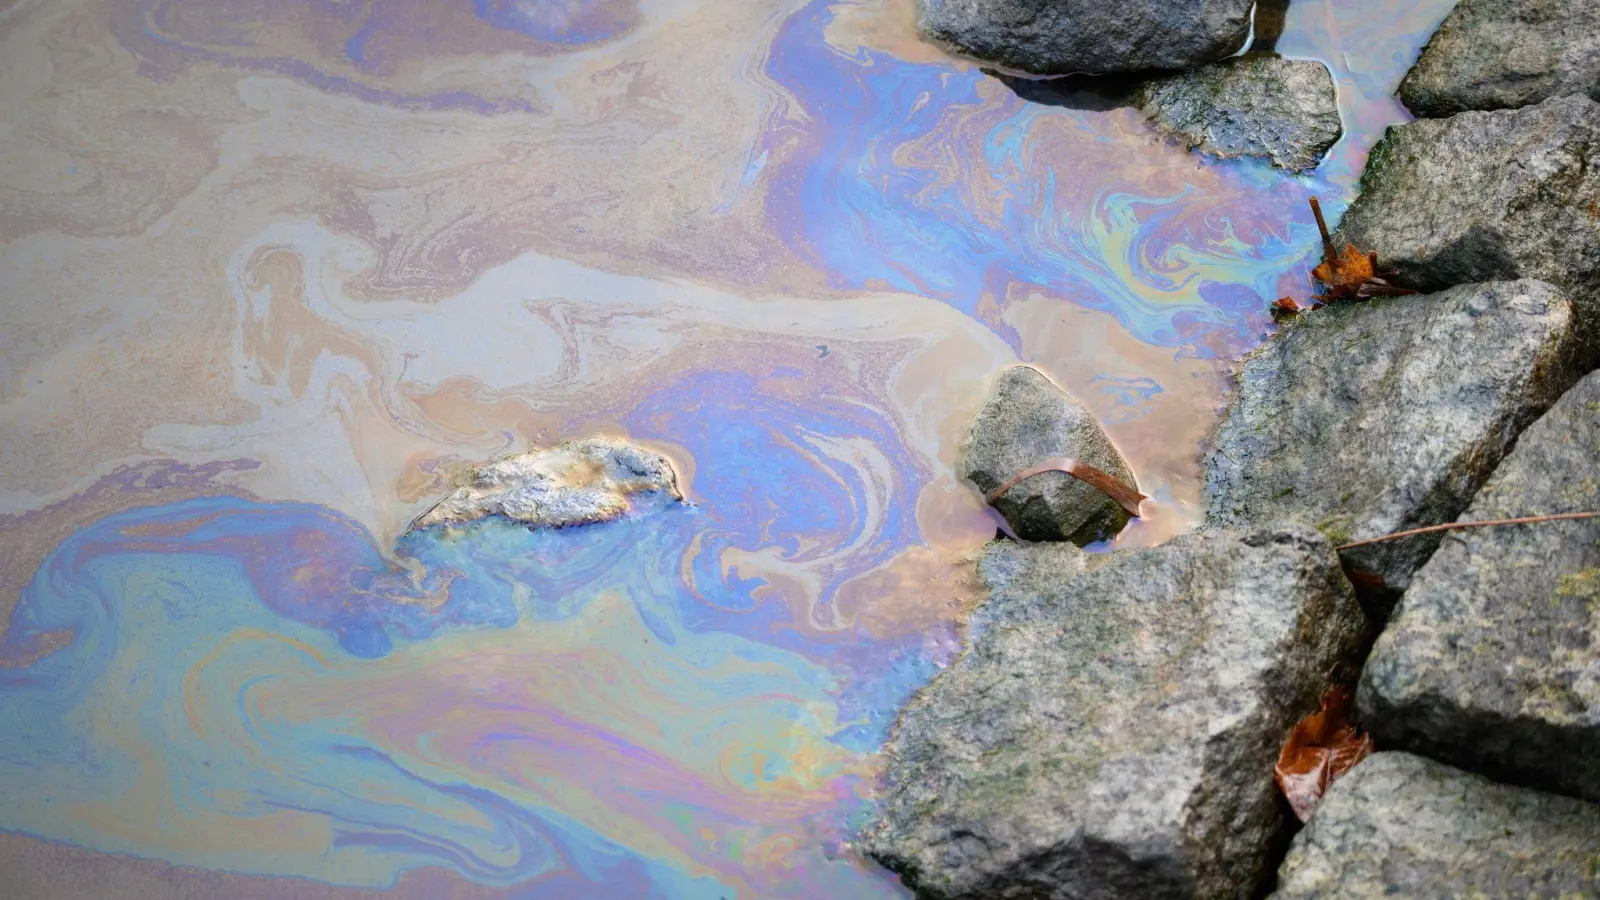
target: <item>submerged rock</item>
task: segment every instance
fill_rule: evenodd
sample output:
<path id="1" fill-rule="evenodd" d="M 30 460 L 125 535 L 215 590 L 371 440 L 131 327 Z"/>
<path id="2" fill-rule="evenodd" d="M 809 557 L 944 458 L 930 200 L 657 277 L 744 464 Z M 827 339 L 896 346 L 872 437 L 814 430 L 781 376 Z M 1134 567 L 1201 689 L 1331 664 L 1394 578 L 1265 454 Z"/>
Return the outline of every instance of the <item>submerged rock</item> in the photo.
<path id="1" fill-rule="evenodd" d="M 1132 486 L 1134 475 L 1091 413 L 1039 371 L 1025 365 L 1002 371 L 992 394 L 975 418 L 959 467 L 959 476 L 972 481 L 987 495 L 1020 473 L 1053 457 L 1068 457 L 1081 460 Z M 1052 542 L 1066 539 L 1082 545 L 1114 536 L 1128 522 L 1128 514 L 1105 493 L 1065 473 L 1048 471 L 1009 488 L 994 504 L 1020 538 Z"/>
<path id="2" fill-rule="evenodd" d="M 1248 57 L 1218 63 L 1148 83 L 1139 95 L 1139 107 L 1159 126 L 1185 140 L 1191 148 L 1222 157 L 1260 157 L 1289 170 L 1313 169 L 1342 133 L 1335 84 L 1326 66 L 1319 62 L 1269 57 Z"/>
<path id="3" fill-rule="evenodd" d="M 1547 409 L 1577 378 L 1572 307 L 1556 289 L 1539 281 L 1468 284 L 1436 294 L 1333 305 L 1306 315 L 1245 360 L 1237 395 L 1206 459 L 1207 520 L 1215 526 L 1236 527 L 1291 520 L 1315 527 L 1337 545 L 1455 520 L 1525 426 Z M 1441 540 L 1433 534 L 1343 551 L 1344 564 L 1375 615 L 1382 618 Z"/>
<path id="4" fill-rule="evenodd" d="M 661 456 L 620 441 L 602 438 L 593 438 L 513 455 L 468 469 L 458 480 L 458 488 L 412 523 L 412 530 L 443 524 L 460 524 L 492 516 L 500 516 L 533 526 L 562 527 L 610 521 L 627 513 L 634 496 L 656 495 L 682 500 L 671 464 Z"/>
<path id="5" fill-rule="evenodd" d="M 1366 666 L 1358 694 L 1362 719 L 1381 746 L 1411 750 L 1507 781 L 1531 785 L 1600 801 L 1600 519 L 1454 531 L 1416 578 Z M 1516 447 L 1475 498 L 1462 520 L 1506 519 L 1547 513 L 1600 509 L 1600 372 L 1586 377 L 1522 435 Z"/>
<path id="6" fill-rule="evenodd" d="M 918 30 L 927 38 L 973 58 L 1015 70 L 1043 75 L 1120 73 L 1147 70 L 1178 70 L 1212 62 L 1233 54 L 1243 46 L 1249 34 L 1254 0 L 933 0 L 918 0 Z"/>
<path id="7" fill-rule="evenodd" d="M 1371 756 L 1331 787 L 1307 827 L 1296 838 L 1280 872 L 1275 900 L 1323 898 L 1453 898 L 1594 897 L 1600 894 L 1600 807 L 1569 799 L 1499 784 L 1417 756 L 1387 751 Z"/>
<path id="8" fill-rule="evenodd" d="M 1249 897 L 1258 887 L 1285 822 L 1271 769 L 1291 725 L 1315 708 L 1332 672 L 1360 647 L 1366 623 L 1327 543 L 1311 532 L 1213 533 L 1183 535 L 1162 547 L 1091 556 L 1061 545 L 996 544 L 979 567 L 994 596 L 976 615 L 969 651 L 907 705 L 889 743 L 889 778 L 878 823 L 862 837 L 862 849 L 902 876 L 920 898 Z"/>
<path id="9" fill-rule="evenodd" d="M 1517 110 L 1463 113 L 1446 120 L 1420 120 L 1390 128 L 1371 156 L 1358 196 L 1340 224 L 1345 237 L 1364 251 L 1376 251 L 1381 264 L 1398 268 L 1401 283 L 1428 291 L 1462 283 L 1515 278 L 1537 278 L 1563 287 L 1578 308 L 1586 336 L 1600 333 L 1600 129 L 1600 105 L 1583 96 L 1567 96 Z"/>
<path id="10" fill-rule="evenodd" d="M 1600 98 L 1600 5 L 1588 0 L 1461 0 L 1450 12 L 1399 87 L 1400 98 L 1410 110 L 1422 117 L 1446 117 L 1463 111 L 1515 108 L 1563 95 L 1578 93 Z"/>

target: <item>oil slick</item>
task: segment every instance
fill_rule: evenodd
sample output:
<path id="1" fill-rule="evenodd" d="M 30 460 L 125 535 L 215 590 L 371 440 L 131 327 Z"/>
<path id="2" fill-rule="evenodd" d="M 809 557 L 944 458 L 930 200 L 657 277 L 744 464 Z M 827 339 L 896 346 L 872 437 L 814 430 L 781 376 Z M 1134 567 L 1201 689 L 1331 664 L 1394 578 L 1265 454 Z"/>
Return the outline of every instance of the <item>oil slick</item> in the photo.
<path id="1" fill-rule="evenodd" d="M 959 650 L 959 617 L 976 600 L 963 563 L 995 530 L 980 496 L 953 476 L 955 452 L 987 374 L 1021 359 L 1047 370 L 1104 421 L 1153 498 L 1123 544 L 1154 543 L 1195 522 L 1199 442 L 1211 427 L 1228 359 L 1269 328 L 1266 299 L 1302 285 L 1318 240 L 1303 199 L 1347 197 L 1362 154 L 1396 113 L 1386 96 L 1447 4 L 1295 2 L 1279 50 L 1337 60 L 1348 135 L 1317 175 L 1300 181 L 1251 165 L 1212 166 L 1158 140 L 1133 114 L 1024 104 L 996 80 L 916 44 L 894 13 L 904 0 L 575 0 L 557 3 L 199 3 L 186 0 L 76 0 L 12 6 L 0 21 L 0 128 L 9 148 L 0 168 L 0 608 L 0 865 L 76 893 L 129 896 L 160 873 L 158 896 L 281 896 L 285 877 L 304 895 L 377 887 L 416 897 L 903 897 L 902 888 L 843 846 L 870 801 L 879 748 L 895 708 Z M 404 534 L 464 464 L 593 435 L 621 436 L 670 460 L 688 503 L 595 527 L 537 532 L 499 520 Z M 1382 40 L 1345 36 L 1364 18 L 1384 23 Z"/>

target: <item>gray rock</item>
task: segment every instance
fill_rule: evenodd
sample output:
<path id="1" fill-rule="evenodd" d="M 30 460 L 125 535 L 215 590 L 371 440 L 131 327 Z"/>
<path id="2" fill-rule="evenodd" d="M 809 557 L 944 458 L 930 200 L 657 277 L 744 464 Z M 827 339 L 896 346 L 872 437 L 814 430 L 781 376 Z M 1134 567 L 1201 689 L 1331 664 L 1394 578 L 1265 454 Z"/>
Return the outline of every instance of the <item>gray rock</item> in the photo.
<path id="1" fill-rule="evenodd" d="M 1406 753 L 1385 752 L 1372 755 L 1330 788 L 1310 823 L 1296 838 L 1280 872 L 1275 900 L 1389 898 L 1600 898 L 1600 806 L 1500 784 Z"/>
<path id="2" fill-rule="evenodd" d="M 1411 750 L 1501 779 L 1600 801 L 1600 519 L 1454 531 L 1417 575 L 1367 664 L 1357 696 L 1363 720 L 1381 746 Z M 1505 519 L 1555 512 L 1600 510 L 1600 372 L 1586 377 L 1522 435 L 1516 447 L 1474 499 L 1463 520 Z"/>
<path id="3" fill-rule="evenodd" d="M 1081 460 L 1133 486 L 1134 475 L 1091 413 L 1036 369 L 1018 365 L 1002 372 L 990 397 L 975 419 L 959 465 L 959 475 L 974 482 L 986 496 L 1020 473 L 1053 457 L 1068 457 Z M 1070 540 L 1081 545 L 1113 536 L 1127 523 L 1128 515 L 1108 495 L 1062 472 L 1046 472 L 1012 486 L 994 504 L 1019 537 L 1029 540 Z"/>
<path id="4" fill-rule="evenodd" d="M 1207 520 L 1213 525 L 1236 527 L 1293 519 L 1316 528 L 1337 545 L 1455 520 L 1525 426 L 1546 410 L 1577 378 L 1572 307 L 1557 290 L 1540 281 L 1468 284 L 1436 294 L 1334 305 L 1305 315 L 1247 359 L 1240 374 L 1238 393 L 1206 459 Z M 1435 534 L 1343 551 L 1342 560 L 1375 619 L 1386 618 L 1395 598 L 1439 544 Z"/>
<path id="5" fill-rule="evenodd" d="M 1371 156 L 1357 197 L 1340 224 L 1345 238 L 1363 250 L 1377 252 L 1381 264 L 1399 269 L 1401 283 L 1426 290 L 1479 281 L 1535 277 L 1564 288 L 1577 307 L 1588 343 L 1600 324 L 1600 157 L 1600 105 L 1584 96 L 1567 96 L 1517 110 L 1463 113 L 1446 120 L 1421 120 L 1390 128 Z"/>
<path id="6" fill-rule="evenodd" d="M 1246 534 L 1219 532 L 1183 535 L 1158 548 L 1123 551 L 1092 559 L 1059 544 L 992 547 L 979 569 L 995 596 L 979 613 L 967 652 L 906 707 L 889 744 L 889 775 L 877 824 L 860 839 L 864 851 L 897 872 L 920 898 L 1075 900 L 1079 898 L 1249 897 L 1258 888 L 1285 822 L 1271 773 L 1282 742 L 1296 720 L 1315 709 L 1332 673 L 1361 646 L 1366 622 L 1329 546 L 1311 531 Z"/>
<path id="7" fill-rule="evenodd" d="M 918 0 L 917 23 L 923 36 L 967 56 L 1018 71 L 1044 75 L 1122 73 L 1146 70 L 1180 70 L 1222 59 L 1240 50 L 1249 35 L 1252 0 Z"/>
<path id="8" fill-rule="evenodd" d="M 457 489 L 411 523 L 411 531 L 437 525 L 457 525 L 491 516 L 500 516 L 539 527 L 561 527 L 610 521 L 630 511 L 633 498 L 682 499 L 672 465 L 663 457 L 620 441 L 594 438 L 521 453 L 470 468 L 459 476 Z"/>
<path id="9" fill-rule="evenodd" d="M 1221 157 L 1260 157 L 1288 170 L 1314 169 L 1325 153 L 1342 134 L 1335 84 L 1328 69 L 1321 62 L 1257 56 L 1225 61 L 1148 83 L 1139 96 L 1140 109 L 1157 125 L 1183 139 L 1192 148 Z"/>
<path id="10" fill-rule="evenodd" d="M 1588 0 L 1460 0 L 1442 24 L 1400 86 L 1399 95 L 1408 108 L 1421 117 L 1445 117 L 1464 111 L 1516 108 L 1566 94 L 1583 94 L 1600 99 L 1600 5 Z"/>

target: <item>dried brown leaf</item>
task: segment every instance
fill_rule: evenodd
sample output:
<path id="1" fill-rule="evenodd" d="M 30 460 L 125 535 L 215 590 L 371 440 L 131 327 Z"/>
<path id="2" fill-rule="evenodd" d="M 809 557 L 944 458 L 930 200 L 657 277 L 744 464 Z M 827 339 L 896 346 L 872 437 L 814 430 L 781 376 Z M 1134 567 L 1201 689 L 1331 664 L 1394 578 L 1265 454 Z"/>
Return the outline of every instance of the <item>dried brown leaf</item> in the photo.
<path id="1" fill-rule="evenodd" d="M 1349 721 L 1351 696 L 1345 688 L 1333 687 L 1321 698 L 1321 709 L 1297 723 L 1281 751 L 1275 770 L 1277 783 L 1300 821 L 1308 822 L 1330 784 L 1347 772 L 1373 751 L 1372 740 Z"/>

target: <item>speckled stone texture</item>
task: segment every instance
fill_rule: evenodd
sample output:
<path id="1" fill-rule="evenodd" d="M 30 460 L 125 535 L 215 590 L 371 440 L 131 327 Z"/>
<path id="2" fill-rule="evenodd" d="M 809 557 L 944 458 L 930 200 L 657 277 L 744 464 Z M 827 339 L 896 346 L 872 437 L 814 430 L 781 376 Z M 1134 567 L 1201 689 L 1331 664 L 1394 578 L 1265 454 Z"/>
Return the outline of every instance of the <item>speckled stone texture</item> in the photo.
<path id="1" fill-rule="evenodd" d="M 1417 116 L 1439 118 L 1465 111 L 1516 108 L 1566 94 L 1600 95 L 1600 5 L 1590 0 L 1461 0 L 1451 11 L 1399 87 L 1400 98 Z"/>
<path id="2" fill-rule="evenodd" d="M 1297 836 L 1281 869 L 1274 900 L 1362 900 L 1366 898 L 1422 898 L 1426 900 L 1600 897 L 1600 807 L 1567 798 L 1504 785 L 1408 753 L 1376 753 L 1332 785 L 1308 826 Z"/>
<path id="3" fill-rule="evenodd" d="M 1463 113 L 1445 120 L 1421 120 L 1390 128 L 1371 155 L 1359 196 L 1342 218 L 1342 236 L 1364 251 L 1376 251 L 1382 265 L 1398 268 L 1400 283 L 1425 290 L 1487 280 L 1538 278 L 1562 287 L 1578 307 L 1587 344 L 1600 329 L 1600 111 L 1600 105 L 1584 96 L 1566 96 L 1516 110 Z"/>
<path id="4" fill-rule="evenodd" d="M 1017 474 L 1056 456 L 1080 459 L 1132 486 L 1134 475 L 1092 414 L 1039 371 L 1025 365 L 1004 369 L 986 403 L 975 418 L 959 464 L 960 477 L 973 481 L 986 496 Z M 1108 495 L 1064 472 L 1044 472 L 1015 485 L 999 497 L 994 505 L 1021 539 L 1041 541 L 1069 540 L 1082 545 L 1113 536 L 1127 523 L 1128 515 Z"/>
<path id="5" fill-rule="evenodd" d="M 991 548 L 979 568 L 994 597 L 977 615 L 969 650 L 905 708 L 888 747 L 890 766 L 878 823 L 862 837 L 862 849 L 901 875 L 920 898 L 979 900 L 1254 896 L 1285 824 L 1271 769 L 1291 725 L 1314 709 L 1332 674 L 1361 647 L 1366 622 L 1329 546 L 1317 534 L 1302 532 L 1188 534 L 1160 547 L 1091 557 L 1063 545 L 1001 543 Z"/>
<path id="6" fill-rule="evenodd" d="M 1140 109 L 1157 125 L 1185 141 L 1190 147 L 1215 156 L 1263 158 L 1278 166 L 1295 171 L 1313 169 L 1342 133 L 1335 85 L 1328 69 L 1320 62 L 1262 56 L 1230 60 L 1148 83 L 1139 96 Z"/>
<path id="7" fill-rule="evenodd" d="M 458 488 L 412 523 L 411 529 L 463 523 L 498 515 L 536 527 L 563 527 L 609 521 L 629 512 L 633 499 L 682 500 L 671 463 L 659 455 L 621 441 L 594 438 L 521 453 L 467 469 L 458 479 Z"/>
<path id="8" fill-rule="evenodd" d="M 1241 49 L 1248 37 L 1253 0 L 917 0 L 917 25 L 924 37 L 969 57 L 1017 71 L 1047 75 L 1082 73 L 1095 74 L 1184 69 L 1226 58 Z"/>
<path id="9" fill-rule="evenodd" d="M 1205 493 L 1211 525 L 1233 527 L 1289 520 L 1315 527 L 1337 545 L 1456 519 L 1523 429 L 1556 401 L 1578 378 L 1572 307 L 1556 289 L 1536 280 L 1465 285 L 1436 294 L 1335 305 L 1306 314 L 1246 360 L 1238 380 L 1238 393 L 1207 457 Z M 1436 534 L 1343 551 L 1343 562 L 1375 618 L 1382 619 L 1441 540 Z"/>
<path id="10" fill-rule="evenodd" d="M 1411 750 L 1498 778 L 1600 801 L 1600 519 L 1454 531 L 1416 578 L 1368 661 L 1357 696 L 1362 719 L 1381 746 Z M 1506 519 L 1552 512 L 1600 510 L 1600 372 L 1586 377 L 1522 435 L 1517 446 L 1475 498 L 1462 520 Z"/>

